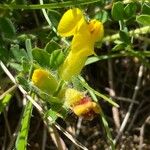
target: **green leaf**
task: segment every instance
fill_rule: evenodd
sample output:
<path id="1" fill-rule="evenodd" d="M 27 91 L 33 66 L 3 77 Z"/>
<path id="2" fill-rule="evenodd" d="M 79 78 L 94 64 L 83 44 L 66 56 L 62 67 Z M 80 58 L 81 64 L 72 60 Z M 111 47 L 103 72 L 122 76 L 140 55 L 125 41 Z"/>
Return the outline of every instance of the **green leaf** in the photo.
<path id="1" fill-rule="evenodd" d="M 39 65 L 43 67 L 50 68 L 50 54 L 42 49 L 36 48 L 35 47 L 32 51 L 33 59 L 37 61 Z"/>
<path id="2" fill-rule="evenodd" d="M 31 62 L 28 61 L 28 59 L 24 58 L 22 60 L 22 68 L 24 73 L 30 72 L 29 71 L 31 67 Z"/>
<path id="3" fill-rule="evenodd" d="M 56 106 L 55 110 L 53 105 L 53 108 L 51 108 L 47 111 L 46 112 L 45 114 L 44 112 L 44 117 L 47 118 L 47 117 L 51 117 L 51 123 L 54 123 L 57 119 L 58 117 L 62 117 L 64 120 L 66 118 L 68 113 L 68 108 L 67 110 L 66 106 L 62 105 L 60 106 Z"/>
<path id="4" fill-rule="evenodd" d="M 4 61 L 8 61 L 9 59 L 9 55 L 8 50 L 4 49 L 6 48 L 0 47 L 0 60 Z"/>
<path id="5" fill-rule="evenodd" d="M 28 101 L 24 109 L 24 110 L 21 122 L 21 127 L 19 132 L 17 138 L 15 145 L 16 150 L 26 150 L 27 148 L 26 149 L 27 144 L 28 132 L 29 132 L 30 120 L 32 112 L 32 103 L 29 101 Z"/>
<path id="6" fill-rule="evenodd" d="M 61 117 L 65 119 L 67 117 L 67 114 L 68 114 L 68 109 L 66 108 L 66 106 L 64 106 L 63 104 L 60 104 L 60 103 L 53 103 L 53 105 L 51 105 L 51 110 L 56 113 L 57 117 Z M 51 116 L 52 117 L 52 116 Z M 55 117 L 56 117 L 56 116 Z M 56 119 L 57 119 L 57 118 Z"/>
<path id="7" fill-rule="evenodd" d="M 100 97 L 104 100 L 111 104 L 112 105 L 116 107 L 118 107 L 120 106 L 116 103 L 110 98 L 103 94 L 102 94 L 99 92 L 93 89 L 92 89 L 96 96 L 97 95 L 99 97 Z"/>
<path id="8" fill-rule="evenodd" d="M 4 35 L 4 37 L 9 38 L 11 38 L 15 35 L 16 31 L 14 26 L 12 22 L 9 18 L 5 17 L 0 17 L 0 30 Z"/>
<path id="9" fill-rule="evenodd" d="M 126 17 L 126 19 L 128 19 L 132 17 L 134 15 L 135 15 L 137 8 L 136 4 L 131 2 L 132 3 L 127 4 L 127 5 L 124 9 Z"/>
<path id="10" fill-rule="evenodd" d="M 150 23 L 150 15 L 141 15 L 136 17 L 136 21 L 141 24 L 146 26 L 147 24 L 149 27 Z"/>
<path id="11" fill-rule="evenodd" d="M 119 1 L 115 3 L 114 2 L 111 13 L 114 20 L 119 21 L 119 20 L 123 20 L 124 18 L 124 6 L 122 2 Z"/>
<path id="12" fill-rule="evenodd" d="M 32 49 L 31 40 L 30 39 L 26 39 L 25 44 L 28 56 L 30 61 L 34 60 L 33 59 L 32 53 Z"/>
<path id="13" fill-rule="evenodd" d="M 130 38 L 128 32 L 121 30 L 119 33 L 121 41 L 122 41 L 127 44 L 130 44 L 131 39 Z"/>
<path id="14" fill-rule="evenodd" d="M 145 14 L 150 15 L 150 3 L 148 6 L 148 3 L 144 3 L 142 7 L 142 14 Z"/>
<path id="15" fill-rule="evenodd" d="M 60 21 L 61 15 L 58 11 L 53 10 L 49 10 L 48 13 L 48 15 L 51 21 L 53 26 L 56 28 L 57 28 L 59 21 Z"/>
<path id="16" fill-rule="evenodd" d="M 16 4 L 26 4 L 28 2 L 25 0 L 15 0 L 16 2 Z"/>
<path id="17" fill-rule="evenodd" d="M 28 56 L 25 50 L 23 49 L 19 49 L 19 45 L 15 44 L 17 45 L 12 45 L 10 49 L 12 54 L 13 54 L 14 57 L 17 62 L 22 62 L 20 61 L 24 58 L 27 58 L 28 60 Z"/>
<path id="18" fill-rule="evenodd" d="M 17 76 L 17 78 L 16 78 L 18 83 L 21 84 L 26 91 L 30 91 L 31 89 L 30 85 L 27 79 L 21 76 Z"/>
<path id="19" fill-rule="evenodd" d="M 115 150 L 115 145 L 113 141 L 112 134 L 111 136 L 111 131 L 105 116 L 102 110 L 100 113 L 100 115 L 102 120 L 106 133 L 108 142 L 111 146 L 111 149 L 114 150 Z"/>
<path id="20" fill-rule="evenodd" d="M 50 65 L 52 69 L 57 69 L 63 62 L 65 58 L 64 54 L 63 54 L 62 50 L 56 50 L 53 52 L 52 53 L 50 57 Z"/>
<path id="21" fill-rule="evenodd" d="M 8 93 L 8 94 L 5 95 L 4 98 L 1 99 L 1 95 L 0 98 L 0 113 L 3 112 L 3 111 L 7 105 L 8 105 L 10 100 L 11 100 L 12 96 L 12 95 Z"/>
<path id="22" fill-rule="evenodd" d="M 127 45 L 124 43 L 120 43 L 116 45 L 115 45 L 112 50 L 113 51 L 115 51 L 124 50 Z"/>
<path id="23" fill-rule="evenodd" d="M 107 11 L 103 10 L 98 12 L 97 12 L 94 18 L 101 21 L 103 23 L 105 23 L 108 19 L 108 15 Z"/>
<path id="24" fill-rule="evenodd" d="M 60 45 L 53 40 L 52 40 L 48 43 L 47 43 L 44 49 L 50 54 L 55 50 L 61 49 Z"/>
<path id="25" fill-rule="evenodd" d="M 83 91 L 84 89 L 84 88 L 80 81 L 77 77 L 73 77 L 71 80 L 71 84 L 72 83 L 74 88 L 80 91 Z"/>
<path id="26" fill-rule="evenodd" d="M 88 65 L 99 61 L 104 60 L 115 58 L 126 56 L 126 54 L 122 54 L 121 52 L 121 54 L 119 53 L 117 54 L 111 54 L 107 55 L 95 56 L 89 57 L 86 62 L 85 65 Z"/>
<path id="27" fill-rule="evenodd" d="M 51 123 L 54 123 L 58 117 L 58 113 L 57 112 L 52 110 L 53 109 L 49 109 L 48 112 L 47 110 L 44 117 L 46 117 L 44 118 L 51 117 L 52 121 Z"/>
<path id="28" fill-rule="evenodd" d="M 23 69 L 22 65 L 18 63 L 11 62 L 9 63 L 10 67 L 11 67 L 16 70 L 20 72 L 24 70 Z"/>

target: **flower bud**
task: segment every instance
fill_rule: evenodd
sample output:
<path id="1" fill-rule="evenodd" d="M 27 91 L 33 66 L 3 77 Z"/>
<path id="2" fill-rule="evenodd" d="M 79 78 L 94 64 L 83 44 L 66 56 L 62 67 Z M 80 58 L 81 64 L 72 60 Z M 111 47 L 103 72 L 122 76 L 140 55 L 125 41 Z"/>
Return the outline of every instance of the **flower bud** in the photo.
<path id="1" fill-rule="evenodd" d="M 35 70 L 34 71 L 32 77 L 32 81 L 34 85 L 38 87 L 40 89 L 48 94 L 53 94 L 55 92 L 58 85 L 58 84 L 54 76 L 47 71 L 43 69 L 37 69 Z"/>

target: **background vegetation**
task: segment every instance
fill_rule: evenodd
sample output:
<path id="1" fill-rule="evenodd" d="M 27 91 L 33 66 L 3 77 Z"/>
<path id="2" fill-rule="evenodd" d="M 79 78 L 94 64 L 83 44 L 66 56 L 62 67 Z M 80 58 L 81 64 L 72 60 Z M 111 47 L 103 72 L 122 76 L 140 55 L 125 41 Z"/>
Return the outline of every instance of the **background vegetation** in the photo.
<path id="1" fill-rule="evenodd" d="M 0 132 L 0 149 L 4 150 L 6 149 L 10 150 L 14 148 L 18 150 L 29 149 L 33 150 L 58 149 L 62 150 L 69 149 L 140 149 L 150 149 L 150 110 L 149 112 L 150 104 L 150 41 L 149 37 L 150 29 L 150 4 L 149 0 L 124 0 L 120 1 L 114 0 L 69 0 L 38 0 L 2 0 L 0 3 Z M 83 118 L 75 116 L 71 111 L 61 112 L 61 118 L 57 114 L 57 109 L 62 106 L 54 105 L 55 111 L 49 108 L 49 104 L 39 100 L 38 91 L 31 86 L 31 78 L 33 67 L 38 66 L 44 67 L 55 72 L 64 60 L 69 46 L 70 38 L 64 39 L 57 34 L 57 26 L 63 13 L 71 7 L 77 7 L 84 11 L 87 18 L 94 18 L 103 22 L 104 24 L 105 35 L 102 42 L 95 44 L 95 51 L 97 55 L 89 57 L 82 72 L 82 77 L 80 76 L 72 80 L 69 84 L 74 87 L 80 90 L 87 90 L 94 100 L 98 101 L 103 111 L 100 115 L 95 116 L 92 120 L 87 120 Z M 119 109 L 115 104 L 119 104 Z"/>

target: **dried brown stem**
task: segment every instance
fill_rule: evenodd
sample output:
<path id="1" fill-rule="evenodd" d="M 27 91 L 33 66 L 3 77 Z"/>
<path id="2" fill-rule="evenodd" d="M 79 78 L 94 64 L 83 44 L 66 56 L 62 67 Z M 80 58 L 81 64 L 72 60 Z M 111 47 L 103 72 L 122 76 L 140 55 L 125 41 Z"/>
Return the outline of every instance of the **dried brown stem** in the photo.
<path id="1" fill-rule="evenodd" d="M 109 58 L 108 63 L 108 72 L 109 86 L 110 87 L 109 94 L 111 97 L 115 97 L 116 95 L 114 87 L 113 76 L 112 62 Z M 113 106 L 112 108 L 112 112 L 114 121 L 116 128 L 117 132 L 118 131 L 120 127 L 120 123 L 119 110 L 118 108 Z"/>

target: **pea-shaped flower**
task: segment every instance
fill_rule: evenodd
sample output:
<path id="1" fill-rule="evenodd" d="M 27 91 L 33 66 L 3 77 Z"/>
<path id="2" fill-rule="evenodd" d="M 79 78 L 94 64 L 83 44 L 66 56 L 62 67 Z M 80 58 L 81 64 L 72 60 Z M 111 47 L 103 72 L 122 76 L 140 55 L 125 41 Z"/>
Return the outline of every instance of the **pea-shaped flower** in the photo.
<path id="1" fill-rule="evenodd" d="M 95 42 L 100 41 L 102 38 L 104 33 L 103 24 L 95 19 L 88 22 L 85 19 L 83 14 L 81 10 L 77 8 L 72 8 L 74 9 L 69 9 L 62 17 L 58 26 L 58 33 L 63 37 L 71 36 L 72 34 L 73 38 L 71 44 L 70 51 L 67 57 L 62 65 L 61 65 L 59 70 L 60 76 L 62 79 L 67 81 L 71 79 L 71 77 L 79 74 L 84 66 L 85 62 L 87 59 L 87 57 L 93 54 L 94 54 L 94 46 Z"/>
<path id="2" fill-rule="evenodd" d="M 100 113 L 101 109 L 99 105 L 95 102 L 92 101 L 90 97 L 85 95 L 84 93 L 71 88 L 67 88 L 69 89 L 66 89 L 65 98 L 65 102 L 67 106 L 71 108 L 74 113 L 78 116 L 81 116 L 85 118 L 85 119 L 89 119 L 93 118 L 94 115 Z"/>

